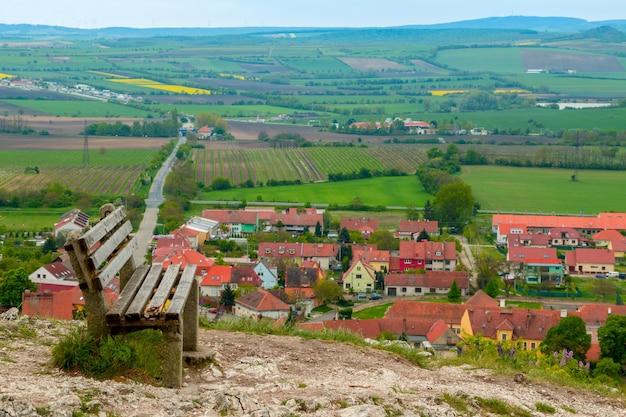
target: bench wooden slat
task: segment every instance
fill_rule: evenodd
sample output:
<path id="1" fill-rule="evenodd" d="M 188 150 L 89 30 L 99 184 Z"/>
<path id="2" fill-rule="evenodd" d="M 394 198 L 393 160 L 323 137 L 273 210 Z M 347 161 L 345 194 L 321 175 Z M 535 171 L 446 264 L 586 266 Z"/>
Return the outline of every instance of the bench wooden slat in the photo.
<path id="1" fill-rule="evenodd" d="M 166 319 L 178 319 L 182 312 L 193 285 L 196 285 L 195 275 L 197 266 L 188 263 L 183 272 L 180 280 L 176 288 L 175 293 L 165 314 Z"/>
<path id="2" fill-rule="evenodd" d="M 129 307 L 142 284 L 150 269 L 150 265 L 142 265 L 135 270 L 129 281 L 120 294 L 117 299 L 107 312 L 106 317 L 108 323 L 113 323 L 120 322 Z"/>
<path id="3" fill-rule="evenodd" d="M 144 280 L 139 290 L 125 314 L 125 320 L 138 320 L 142 317 L 145 307 L 159 282 L 163 268 L 162 264 L 152 264 L 149 272 L 147 276 Z"/>
<path id="4" fill-rule="evenodd" d="M 106 242 L 96 249 L 92 256 L 89 258 L 93 268 L 96 269 L 112 255 L 116 251 L 119 246 L 125 242 L 132 231 L 132 225 L 128 220 L 118 228 L 113 235 L 108 238 Z"/>
<path id="5" fill-rule="evenodd" d="M 148 318 L 158 316 L 163 311 L 166 302 L 169 297 L 178 277 L 181 265 L 179 264 L 171 264 L 167 269 L 156 292 L 150 301 L 144 312 L 144 317 Z"/>
<path id="6" fill-rule="evenodd" d="M 132 258 L 138 246 L 137 242 L 135 238 L 134 238 L 125 245 L 123 249 L 119 251 L 117 255 L 102 269 L 99 275 L 100 279 L 104 288 L 109 282 L 120 270 L 128 260 Z"/>
<path id="7" fill-rule="evenodd" d="M 92 228 L 83 235 L 81 239 L 83 240 L 88 248 L 92 248 L 94 244 L 101 240 L 105 235 L 115 229 L 119 223 L 123 222 L 126 216 L 126 212 L 124 206 L 120 206 L 100 221 Z"/>

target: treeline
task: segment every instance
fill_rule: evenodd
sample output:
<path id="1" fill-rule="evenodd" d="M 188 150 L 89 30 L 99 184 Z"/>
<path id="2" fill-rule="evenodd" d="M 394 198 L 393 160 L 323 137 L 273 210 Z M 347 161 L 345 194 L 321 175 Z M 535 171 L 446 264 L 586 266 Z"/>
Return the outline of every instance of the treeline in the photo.
<path id="1" fill-rule="evenodd" d="M 340 181 L 352 180 L 357 179 L 362 179 L 375 177 L 396 176 L 404 176 L 409 175 L 405 172 L 401 171 L 396 168 L 392 168 L 388 170 L 371 170 L 367 168 L 361 168 L 358 172 L 354 171 L 349 173 L 328 173 L 328 180 L 333 182 Z"/>
<path id="2" fill-rule="evenodd" d="M 178 136 L 178 123 L 170 119 L 150 122 L 145 121 L 141 122 L 135 120 L 130 126 L 119 121 L 115 123 L 111 124 L 103 122 L 88 125 L 86 128 L 87 135 L 96 136 L 109 136 L 132 137 L 173 137 Z"/>

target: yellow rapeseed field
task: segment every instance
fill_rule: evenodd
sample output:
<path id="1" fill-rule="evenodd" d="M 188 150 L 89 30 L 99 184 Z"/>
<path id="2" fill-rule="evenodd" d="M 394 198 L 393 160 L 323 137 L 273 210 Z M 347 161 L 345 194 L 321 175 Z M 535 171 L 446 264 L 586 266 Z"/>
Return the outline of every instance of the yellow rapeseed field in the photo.
<path id="1" fill-rule="evenodd" d="M 496 94 L 504 94 L 523 93 L 530 93 L 530 91 L 524 89 L 514 88 L 503 88 L 499 89 L 495 89 L 493 92 Z"/>
<path id="2" fill-rule="evenodd" d="M 8 74 L 2 73 L 0 73 L 0 79 L 7 78 L 16 78 L 16 76 Z"/>
<path id="3" fill-rule="evenodd" d="M 469 91 L 470 90 L 464 89 L 450 89 L 448 90 L 430 90 L 431 95 L 436 96 L 444 96 L 450 94 L 461 93 L 465 93 Z"/>
<path id="4" fill-rule="evenodd" d="M 148 88 L 167 91 L 170 92 L 182 94 L 197 95 L 208 95 L 212 94 L 210 90 L 176 85 L 163 84 L 152 80 L 140 78 L 125 78 L 123 79 L 120 78 L 116 79 L 110 79 L 109 81 L 128 84 Z"/>

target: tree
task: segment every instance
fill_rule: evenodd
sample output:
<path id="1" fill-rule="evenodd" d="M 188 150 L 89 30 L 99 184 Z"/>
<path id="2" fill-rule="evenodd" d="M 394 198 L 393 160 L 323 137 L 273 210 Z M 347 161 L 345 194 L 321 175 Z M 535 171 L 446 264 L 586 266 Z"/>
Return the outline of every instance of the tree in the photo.
<path id="1" fill-rule="evenodd" d="M 322 237 L 322 228 L 320 222 L 318 221 L 315 226 L 315 236 L 318 237 Z"/>
<path id="2" fill-rule="evenodd" d="M 221 293 L 220 298 L 220 303 L 225 306 L 227 310 L 231 310 L 232 308 L 235 304 L 235 296 L 236 296 L 235 292 L 228 283 L 224 289 Z"/>
<path id="3" fill-rule="evenodd" d="M 341 243 L 352 243 L 351 237 L 349 232 L 346 227 L 343 227 L 340 231 L 339 235 L 338 236 L 338 242 Z"/>
<path id="4" fill-rule="evenodd" d="M 455 280 L 454 279 L 449 290 L 447 294 L 447 299 L 452 302 L 457 302 L 461 300 L 461 292 Z"/>
<path id="5" fill-rule="evenodd" d="M 624 305 L 623 301 L 619 292 L 618 290 L 616 293 L 616 305 Z"/>
<path id="6" fill-rule="evenodd" d="M 493 298 L 496 298 L 499 294 L 499 280 L 495 278 L 491 278 L 487 283 L 487 284 L 484 289 L 484 292 L 488 295 Z"/>
<path id="7" fill-rule="evenodd" d="M 369 243 L 377 245 L 377 250 L 397 250 L 399 247 L 399 240 L 394 237 L 393 233 L 388 230 L 379 230 L 371 234 L 369 239 Z"/>
<path id="8" fill-rule="evenodd" d="M 316 295 L 316 299 L 322 304 L 326 304 L 337 300 L 341 298 L 342 292 L 342 288 L 339 284 L 334 281 L 325 280 L 317 283 L 314 288 Z"/>
<path id="9" fill-rule="evenodd" d="M 229 179 L 224 177 L 216 177 L 212 180 L 211 185 L 211 189 L 214 190 L 226 190 L 232 188 L 232 186 Z"/>
<path id="10" fill-rule="evenodd" d="M 18 307 L 22 305 L 22 294 L 25 290 L 36 291 L 38 286 L 32 282 L 29 278 L 28 272 L 23 268 L 21 267 L 16 269 L 10 270 L 6 273 L 4 277 L 0 282 L 0 304 L 5 306 Z"/>
<path id="11" fill-rule="evenodd" d="M 420 220 L 420 214 L 416 207 L 412 205 L 411 205 L 407 207 L 406 218 L 408 220 Z"/>
<path id="12" fill-rule="evenodd" d="M 498 263 L 494 257 L 487 253 L 482 254 L 478 255 L 474 258 L 474 268 L 477 276 L 476 279 L 476 284 L 479 289 L 485 288 L 488 282 L 493 278 L 498 278 Z"/>
<path id="13" fill-rule="evenodd" d="M 56 240 L 54 236 L 50 236 L 44 243 L 44 244 L 42 248 L 42 252 L 45 254 L 56 251 L 57 247 L 57 245 Z"/>
<path id="14" fill-rule="evenodd" d="M 612 281 L 608 279 L 595 279 L 593 282 L 593 290 L 595 294 L 601 297 L 603 302 L 606 300 L 606 297 L 616 293 L 617 289 L 616 285 Z"/>
<path id="15" fill-rule="evenodd" d="M 471 191 L 471 186 L 465 183 L 458 181 L 442 186 L 435 196 L 434 207 L 435 216 L 440 223 L 453 227 L 461 228 L 471 220 L 473 212 L 475 201 Z"/>
<path id="16" fill-rule="evenodd" d="M 586 327 L 584 321 L 578 316 L 568 316 L 561 319 L 559 323 L 548 330 L 546 337 L 540 346 L 541 352 L 546 355 L 550 355 L 554 352 L 560 352 L 564 349 L 573 352 L 574 358 L 580 361 L 585 361 L 587 352 L 591 346 L 591 335 L 586 333 Z"/>
<path id="17" fill-rule="evenodd" d="M 418 235 L 416 240 L 419 241 L 429 241 L 430 239 L 430 237 L 428 233 L 427 233 L 425 229 L 423 229 Z"/>
<path id="18" fill-rule="evenodd" d="M 430 201 L 431 200 L 427 200 L 424 206 L 423 211 L 423 216 L 425 221 L 429 221 L 435 219 L 433 206 L 432 205 Z"/>
<path id="19" fill-rule="evenodd" d="M 601 358 L 611 358 L 615 362 L 622 365 L 626 364 L 626 316 L 616 315 L 610 315 L 607 319 L 605 325 L 600 327 L 597 332 L 601 353 Z"/>

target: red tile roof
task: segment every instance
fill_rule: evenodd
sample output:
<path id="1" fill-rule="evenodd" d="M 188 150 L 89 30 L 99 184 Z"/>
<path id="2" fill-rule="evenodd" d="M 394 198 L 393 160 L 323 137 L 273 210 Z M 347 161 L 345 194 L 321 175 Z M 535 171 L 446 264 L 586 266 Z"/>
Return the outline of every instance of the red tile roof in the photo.
<path id="1" fill-rule="evenodd" d="M 262 312 L 277 311 L 290 311 L 290 306 L 269 292 L 263 289 L 259 289 L 247 294 L 235 300 L 235 303 L 243 306 L 249 309 L 262 313 Z"/>
<path id="2" fill-rule="evenodd" d="M 596 241 L 603 240 L 613 241 L 614 240 L 621 240 L 626 239 L 626 237 L 616 230 L 603 230 L 595 234 L 591 237 Z"/>
<path id="3" fill-rule="evenodd" d="M 594 229 L 603 230 L 607 229 L 622 230 L 626 230 L 626 213 L 600 213 L 597 217 L 585 216 L 567 216 L 545 215 L 528 215 L 496 214 L 492 216 L 492 224 L 495 228 L 503 224 L 522 224 L 528 227 L 541 228 L 564 227 L 570 227 L 576 229 Z"/>
<path id="4" fill-rule="evenodd" d="M 389 262 L 390 256 L 390 251 L 386 250 L 353 250 L 353 259 L 360 259 L 368 263 L 375 262 Z"/>
<path id="5" fill-rule="evenodd" d="M 456 260 L 456 247 L 454 242 L 444 242 L 418 241 L 406 241 L 402 240 L 400 243 L 399 254 L 400 252 L 400 259 L 436 260 Z"/>
<path id="6" fill-rule="evenodd" d="M 414 233 L 418 234 L 424 230 L 430 234 L 438 233 L 438 221 L 429 221 L 407 220 L 400 220 L 399 224 L 398 233 L 403 234 L 407 234 Z"/>
<path id="7" fill-rule="evenodd" d="M 609 315 L 621 315 L 626 316 L 626 306 L 621 305 L 599 304 L 587 304 L 578 308 L 577 311 L 587 326 L 604 326 Z"/>
<path id="8" fill-rule="evenodd" d="M 400 300 L 395 302 L 386 312 L 385 318 L 417 319 L 419 318 L 442 319 L 445 323 L 459 324 L 466 308 L 466 306 L 458 304 L 448 304 Z"/>
<path id="9" fill-rule="evenodd" d="M 471 306 L 491 308 L 499 308 L 499 302 L 494 299 L 481 290 L 479 290 L 471 297 L 463 303 L 467 306 Z"/>
<path id="10" fill-rule="evenodd" d="M 615 265 L 615 260 L 614 251 L 607 249 L 578 248 L 577 248 L 573 251 L 567 252 L 566 257 L 566 265 L 573 266 L 583 263 L 596 264 L 606 264 Z"/>
<path id="11" fill-rule="evenodd" d="M 507 309 L 474 307 L 468 309 L 468 314 L 470 319 L 472 330 L 474 334 L 481 334 L 492 339 L 496 339 L 498 330 L 513 330 L 513 339 L 542 340 L 546 337 L 548 330 L 559 322 L 560 318 L 560 311 L 552 310 L 517 309 L 519 308 Z"/>
<path id="12" fill-rule="evenodd" d="M 362 231 L 365 227 L 369 230 L 373 229 L 374 231 L 378 230 L 379 224 L 378 219 L 360 218 L 346 218 L 340 220 L 340 229 L 346 228 L 348 230 Z"/>
<path id="13" fill-rule="evenodd" d="M 558 257 L 556 248 L 540 247 L 521 247 L 509 246 L 507 256 L 507 260 L 511 262 L 523 262 L 526 264 L 538 264 L 555 265 L 562 264 L 562 262 Z"/>
<path id="14" fill-rule="evenodd" d="M 217 221 L 222 224 L 243 224 L 256 225 L 258 213 L 257 212 L 241 210 L 213 210 L 207 209 L 202 211 L 202 217 L 208 219 Z"/>
<path id="15" fill-rule="evenodd" d="M 232 267 L 230 266 L 218 265 L 214 265 L 207 269 L 206 274 L 199 286 L 222 286 L 222 284 L 226 284 L 231 282 L 231 277 Z"/>

